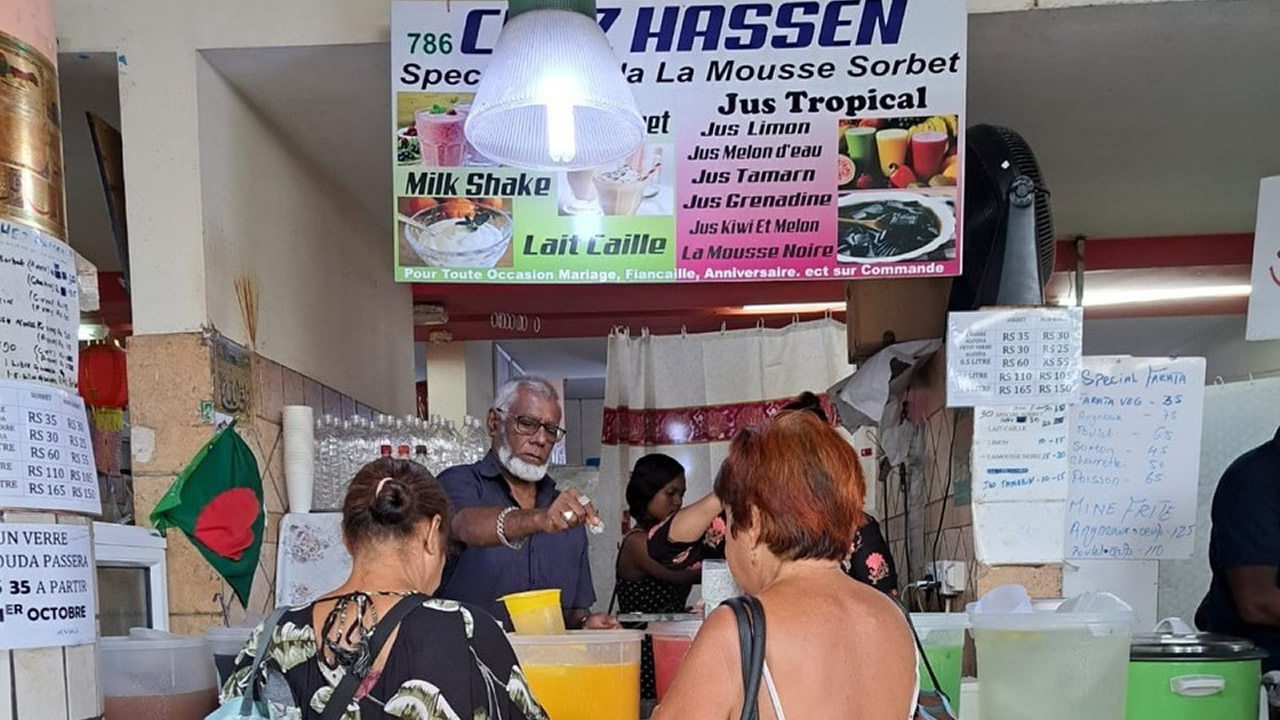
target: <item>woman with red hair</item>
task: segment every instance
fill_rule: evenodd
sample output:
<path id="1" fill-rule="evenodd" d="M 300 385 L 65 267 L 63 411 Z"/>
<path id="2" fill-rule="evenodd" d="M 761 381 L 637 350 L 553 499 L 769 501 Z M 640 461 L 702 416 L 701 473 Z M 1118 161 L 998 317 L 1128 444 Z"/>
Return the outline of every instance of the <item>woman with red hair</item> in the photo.
<path id="1" fill-rule="evenodd" d="M 745 593 L 758 599 L 767 628 L 760 696 L 744 698 L 743 655 L 734 611 L 722 606 L 709 616 L 653 720 L 737 720 L 746 704 L 759 702 L 761 719 L 812 718 L 906 719 L 914 715 L 918 684 L 913 637 L 902 611 L 885 595 L 848 577 L 841 567 L 860 524 L 865 486 L 854 450 L 830 427 L 808 412 L 783 412 L 761 429 L 743 430 L 735 439 L 715 481 L 715 495 L 726 509 L 726 558 L 735 580 Z"/>

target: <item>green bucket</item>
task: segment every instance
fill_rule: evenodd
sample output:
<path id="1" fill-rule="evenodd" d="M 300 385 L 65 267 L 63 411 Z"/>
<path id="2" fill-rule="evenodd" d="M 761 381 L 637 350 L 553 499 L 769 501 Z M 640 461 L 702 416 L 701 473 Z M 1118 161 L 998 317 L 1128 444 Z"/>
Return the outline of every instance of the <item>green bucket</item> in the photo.
<path id="1" fill-rule="evenodd" d="M 1211 634 L 1150 634 L 1135 636 L 1131 646 L 1126 720 L 1256 720 L 1259 716 L 1262 652 L 1249 641 Z"/>

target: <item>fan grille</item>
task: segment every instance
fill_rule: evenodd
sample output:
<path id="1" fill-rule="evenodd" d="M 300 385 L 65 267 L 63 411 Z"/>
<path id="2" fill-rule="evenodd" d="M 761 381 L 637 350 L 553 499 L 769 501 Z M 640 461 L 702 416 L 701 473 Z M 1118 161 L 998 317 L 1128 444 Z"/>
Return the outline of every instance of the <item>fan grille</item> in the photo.
<path id="1" fill-rule="evenodd" d="M 1019 173 L 1025 175 L 1033 181 L 1037 189 L 1035 205 L 1035 227 L 1041 286 L 1046 284 L 1053 270 L 1055 255 L 1055 241 L 1053 221 L 1049 202 L 1048 191 L 1033 151 L 1021 136 L 1008 128 L 992 126 L 1008 150 L 1010 158 Z"/>

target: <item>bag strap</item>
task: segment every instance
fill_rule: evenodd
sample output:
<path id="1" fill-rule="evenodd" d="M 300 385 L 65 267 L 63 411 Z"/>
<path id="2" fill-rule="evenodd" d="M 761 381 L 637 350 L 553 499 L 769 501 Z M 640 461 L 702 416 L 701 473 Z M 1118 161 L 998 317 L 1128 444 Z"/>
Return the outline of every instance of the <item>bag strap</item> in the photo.
<path id="1" fill-rule="evenodd" d="M 394 632 L 404 618 L 413 610 L 421 607 L 428 598 L 424 595 L 415 593 L 404 597 L 381 618 L 371 631 L 371 638 L 369 648 L 370 658 L 375 661 L 380 655 L 388 639 Z M 347 671 L 332 694 L 321 715 L 321 720 L 339 720 L 346 711 L 363 679 L 353 672 Z"/>
<path id="2" fill-rule="evenodd" d="M 280 621 L 291 608 L 284 606 L 275 609 L 264 622 L 259 633 L 257 646 L 249 677 L 249 683 L 243 696 L 239 713 L 241 717 L 251 717 L 254 707 L 259 700 L 258 695 L 258 684 L 257 680 L 263 663 L 269 652 L 269 647 L 274 636 L 274 632 Z"/>
<path id="3" fill-rule="evenodd" d="M 738 630 L 744 694 L 742 720 L 757 720 L 759 716 L 758 698 L 763 671 L 766 633 L 765 617 L 763 607 L 757 598 L 749 596 L 730 599 L 724 603 L 734 612 Z"/>

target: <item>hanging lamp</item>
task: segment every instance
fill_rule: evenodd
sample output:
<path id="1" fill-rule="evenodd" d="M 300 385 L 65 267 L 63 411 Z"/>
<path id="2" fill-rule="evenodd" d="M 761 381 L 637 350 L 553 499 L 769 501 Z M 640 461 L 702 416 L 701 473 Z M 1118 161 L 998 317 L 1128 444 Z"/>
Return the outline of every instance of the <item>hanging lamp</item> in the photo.
<path id="1" fill-rule="evenodd" d="M 465 126 L 466 138 L 479 153 L 503 165 L 534 170 L 580 170 L 601 167 L 631 154 L 644 140 L 644 124 L 609 41 L 597 23 L 595 0 L 510 0 L 507 18 L 476 92 Z"/>

